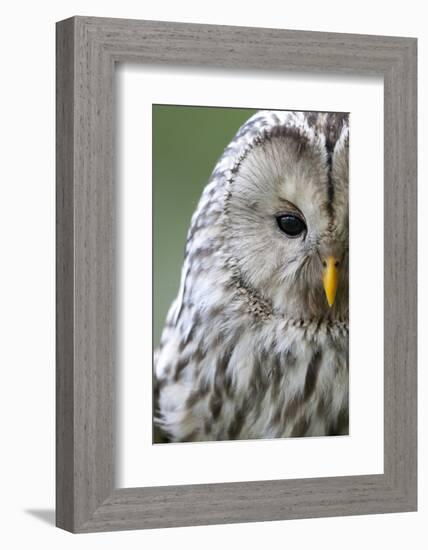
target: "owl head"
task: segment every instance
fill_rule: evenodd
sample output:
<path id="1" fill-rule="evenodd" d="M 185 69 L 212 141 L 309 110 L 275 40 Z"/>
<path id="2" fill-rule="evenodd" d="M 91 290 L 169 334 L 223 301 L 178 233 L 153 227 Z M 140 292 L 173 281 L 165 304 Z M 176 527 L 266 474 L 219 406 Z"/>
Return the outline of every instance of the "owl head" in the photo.
<path id="1" fill-rule="evenodd" d="M 285 111 L 259 111 L 242 126 L 218 162 L 200 200 L 189 229 L 179 294 L 171 311 L 173 322 L 177 322 L 185 304 L 203 311 L 224 311 L 246 299 L 254 310 L 298 321 L 333 320 L 348 321 L 348 168 L 349 132 L 348 115 L 343 113 L 320 113 Z"/>
<path id="2" fill-rule="evenodd" d="M 305 320 L 324 319 L 348 319 L 348 171 L 349 127 L 347 114 L 279 111 L 260 111 L 243 125 L 221 158 L 206 189 L 192 223 L 189 242 L 194 244 L 193 234 L 202 228 L 199 243 L 205 236 L 216 243 L 215 255 L 227 269 L 215 276 L 218 281 L 229 269 L 241 287 L 272 306 L 273 311 L 288 318 Z"/>

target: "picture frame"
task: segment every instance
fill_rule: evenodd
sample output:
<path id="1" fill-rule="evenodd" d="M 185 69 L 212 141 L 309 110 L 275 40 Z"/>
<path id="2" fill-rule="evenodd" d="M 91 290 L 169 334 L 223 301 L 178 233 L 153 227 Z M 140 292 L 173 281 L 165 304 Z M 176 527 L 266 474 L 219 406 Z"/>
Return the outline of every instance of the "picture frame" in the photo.
<path id="1" fill-rule="evenodd" d="M 74 17 L 57 23 L 57 150 L 57 231 L 56 420 L 56 526 L 77 533 L 113 530 L 135 529 L 411 511 L 417 510 L 417 285 L 416 195 L 417 165 L 417 41 L 413 38 L 377 36 L 84 17 Z M 381 75 L 384 80 L 384 474 L 153 487 L 115 488 L 114 479 L 116 450 L 115 423 L 115 261 L 114 76 L 115 64 L 125 62 L 264 71 L 334 72 L 340 74 Z"/>

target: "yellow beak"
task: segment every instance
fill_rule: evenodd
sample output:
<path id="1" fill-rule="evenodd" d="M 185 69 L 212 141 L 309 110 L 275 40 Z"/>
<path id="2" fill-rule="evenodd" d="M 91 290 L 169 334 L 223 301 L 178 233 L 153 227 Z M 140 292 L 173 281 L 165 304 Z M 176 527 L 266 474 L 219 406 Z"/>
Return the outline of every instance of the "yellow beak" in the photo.
<path id="1" fill-rule="evenodd" d="M 339 275 L 338 264 L 338 260 L 333 256 L 329 256 L 324 263 L 323 284 L 328 303 L 331 308 L 334 303 L 336 295 L 338 284 Z"/>

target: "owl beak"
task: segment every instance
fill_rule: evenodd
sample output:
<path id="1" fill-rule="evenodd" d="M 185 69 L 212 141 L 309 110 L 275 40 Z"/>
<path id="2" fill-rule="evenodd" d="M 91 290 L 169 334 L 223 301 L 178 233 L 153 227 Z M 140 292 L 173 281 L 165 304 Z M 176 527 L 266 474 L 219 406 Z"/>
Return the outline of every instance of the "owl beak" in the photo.
<path id="1" fill-rule="evenodd" d="M 334 256 L 329 255 L 326 259 L 323 259 L 323 284 L 327 300 L 329 307 L 333 306 L 336 296 L 338 286 L 339 274 L 339 263 L 338 259 Z"/>

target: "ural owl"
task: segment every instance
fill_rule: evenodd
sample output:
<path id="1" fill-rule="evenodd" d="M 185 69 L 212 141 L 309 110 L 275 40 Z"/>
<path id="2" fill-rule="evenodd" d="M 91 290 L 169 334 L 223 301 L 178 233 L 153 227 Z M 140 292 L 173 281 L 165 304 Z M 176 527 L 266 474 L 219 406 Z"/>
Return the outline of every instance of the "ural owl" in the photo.
<path id="1" fill-rule="evenodd" d="M 190 224 L 179 293 L 170 309 L 154 361 L 155 441 L 160 441 L 159 435 L 171 442 L 334 435 L 348 433 L 348 115 L 341 113 L 259 111 L 242 126 L 220 159 L 203 193 Z"/>

